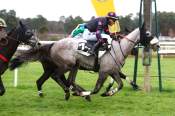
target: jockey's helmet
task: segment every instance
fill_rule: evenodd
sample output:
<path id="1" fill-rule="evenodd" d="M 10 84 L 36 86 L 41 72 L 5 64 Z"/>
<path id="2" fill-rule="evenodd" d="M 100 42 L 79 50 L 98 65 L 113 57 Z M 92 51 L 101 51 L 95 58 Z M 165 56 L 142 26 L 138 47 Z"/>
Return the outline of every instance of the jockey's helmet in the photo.
<path id="1" fill-rule="evenodd" d="M 108 12 L 106 17 L 111 19 L 118 20 L 119 20 L 119 18 L 116 14 L 115 12 Z"/>
<path id="2" fill-rule="evenodd" d="M 3 28 L 7 27 L 6 22 L 5 23 L 4 19 L 0 18 L 0 27 L 5 27 Z"/>

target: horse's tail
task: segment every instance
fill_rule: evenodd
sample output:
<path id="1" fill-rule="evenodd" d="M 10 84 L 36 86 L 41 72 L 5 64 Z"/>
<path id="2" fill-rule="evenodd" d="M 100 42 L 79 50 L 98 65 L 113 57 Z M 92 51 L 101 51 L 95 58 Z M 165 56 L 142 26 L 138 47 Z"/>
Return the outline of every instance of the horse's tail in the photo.
<path id="1" fill-rule="evenodd" d="M 16 57 L 10 61 L 9 68 L 10 70 L 14 70 L 14 69 L 22 66 L 22 64 L 30 62 L 39 61 L 45 60 L 46 59 L 50 59 L 50 48 L 51 48 L 53 44 L 46 44 L 48 45 L 43 45 L 40 47 L 39 48 L 31 49 L 21 53 Z"/>

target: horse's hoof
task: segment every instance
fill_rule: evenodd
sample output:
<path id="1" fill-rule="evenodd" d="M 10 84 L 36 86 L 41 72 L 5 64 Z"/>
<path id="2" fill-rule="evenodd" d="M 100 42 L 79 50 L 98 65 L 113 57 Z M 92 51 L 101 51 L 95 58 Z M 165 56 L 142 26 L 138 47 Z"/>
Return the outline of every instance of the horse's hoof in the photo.
<path id="1" fill-rule="evenodd" d="M 112 88 L 113 90 L 112 84 L 111 84 L 106 88 L 106 92 L 111 90 Z"/>
<path id="2" fill-rule="evenodd" d="M 133 84 L 133 90 L 139 90 L 139 86 L 135 84 L 134 86 Z"/>
<path id="3" fill-rule="evenodd" d="M 112 96 L 115 94 L 115 91 L 111 90 L 109 91 L 107 91 L 100 95 L 103 97 Z"/>
<path id="4" fill-rule="evenodd" d="M 82 91 L 84 92 L 80 92 L 80 96 L 88 96 L 92 94 L 94 94 L 90 91 Z"/>
<path id="5" fill-rule="evenodd" d="M 42 93 L 37 94 L 39 95 L 39 97 L 43 98 L 44 96 L 44 94 Z"/>
<path id="6" fill-rule="evenodd" d="M 85 99 L 90 102 L 91 102 L 91 98 L 90 95 L 86 95 L 88 96 L 85 96 Z"/>
<path id="7" fill-rule="evenodd" d="M 102 97 L 105 97 L 110 96 L 106 93 L 108 92 L 103 92 L 105 93 L 101 94 Z"/>
<path id="8" fill-rule="evenodd" d="M 133 82 L 131 84 L 134 90 L 139 90 L 139 86 Z"/>
<path id="9" fill-rule="evenodd" d="M 6 91 L 1 91 L 0 89 L 0 96 L 3 96 L 5 92 Z"/>
<path id="10" fill-rule="evenodd" d="M 80 95 L 76 92 L 72 93 L 73 96 L 78 96 Z"/>
<path id="11" fill-rule="evenodd" d="M 65 100 L 68 101 L 70 97 L 70 93 L 68 92 L 66 92 L 65 95 Z"/>

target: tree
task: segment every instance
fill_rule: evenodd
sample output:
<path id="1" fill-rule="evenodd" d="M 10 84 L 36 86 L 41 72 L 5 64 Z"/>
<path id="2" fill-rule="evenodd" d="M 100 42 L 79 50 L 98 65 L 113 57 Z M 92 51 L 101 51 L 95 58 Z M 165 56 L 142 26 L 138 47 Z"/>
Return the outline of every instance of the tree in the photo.
<path id="1" fill-rule="evenodd" d="M 68 16 L 70 17 L 66 18 L 65 23 L 65 27 L 64 25 L 65 29 L 65 32 L 69 34 L 70 34 L 75 27 L 79 24 L 84 23 L 83 19 L 79 16 L 75 17 L 75 20 L 72 16 Z"/>
<path id="2" fill-rule="evenodd" d="M 130 15 L 124 16 L 126 17 L 120 16 L 120 20 L 119 20 L 121 28 L 121 32 L 125 32 L 125 28 L 129 29 L 130 30 L 134 29 L 134 28 L 138 27 L 138 24 L 137 19 L 136 17 L 133 21 L 133 18 L 132 20 L 133 14 L 128 14 Z"/>
<path id="3" fill-rule="evenodd" d="M 16 12 L 14 10 L 10 10 L 8 13 L 4 8 L 4 10 L 0 10 L 0 17 L 4 19 L 6 21 L 8 28 L 7 26 L 7 30 L 11 30 L 13 28 L 17 26 L 18 22 L 19 19 L 16 17 Z"/>
<path id="4" fill-rule="evenodd" d="M 175 22 L 174 24 L 175 20 L 175 13 L 171 12 L 159 12 L 158 15 L 159 20 L 160 24 L 159 22 L 160 26 L 160 31 L 162 35 L 168 35 L 168 32 L 169 28 L 173 28 L 171 29 L 175 30 Z"/>

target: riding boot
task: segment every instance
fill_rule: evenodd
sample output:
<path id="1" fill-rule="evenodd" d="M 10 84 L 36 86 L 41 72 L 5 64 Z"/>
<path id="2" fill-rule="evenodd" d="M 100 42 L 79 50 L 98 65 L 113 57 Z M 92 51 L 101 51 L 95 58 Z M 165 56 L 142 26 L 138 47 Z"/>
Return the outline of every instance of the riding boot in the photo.
<path id="1" fill-rule="evenodd" d="M 96 53 L 100 47 L 101 46 L 101 42 L 99 40 L 93 47 L 91 51 L 89 51 L 90 54 L 94 54 L 96 57 L 97 54 Z"/>

